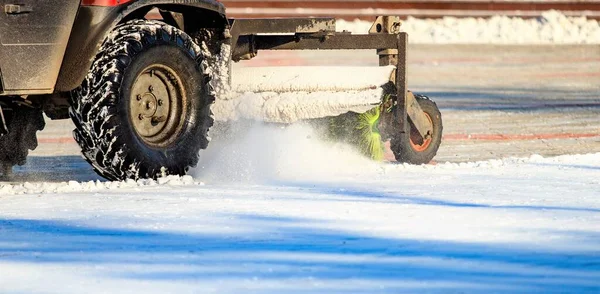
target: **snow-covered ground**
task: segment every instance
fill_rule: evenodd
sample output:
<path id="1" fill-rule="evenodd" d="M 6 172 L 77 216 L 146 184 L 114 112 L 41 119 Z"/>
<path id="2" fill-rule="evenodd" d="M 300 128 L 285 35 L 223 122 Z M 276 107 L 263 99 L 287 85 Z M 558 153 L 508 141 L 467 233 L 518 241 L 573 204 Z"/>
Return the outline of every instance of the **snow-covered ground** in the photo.
<path id="1" fill-rule="evenodd" d="M 402 30 L 409 33 L 411 44 L 455 44 L 459 43 L 478 44 L 600 44 L 600 25 L 598 21 L 584 17 L 568 17 L 558 11 L 546 11 L 539 18 L 525 19 L 516 17 L 496 16 L 489 18 L 467 18 L 445 17 L 441 19 L 419 19 L 410 17 L 402 23 Z M 350 31 L 356 33 L 367 33 L 372 23 L 367 21 L 351 21 L 337 20 L 337 29 Z"/>
<path id="2" fill-rule="evenodd" d="M 204 160 L 191 177 L 123 183 L 58 183 L 51 189 L 46 182 L 4 185 L 0 194 L 0 293 L 87 293 L 141 292 L 146 293 L 250 293 L 254 292 L 289 293 L 396 293 L 400 291 L 483 292 L 576 292 L 600 290 L 600 154 L 577 155 L 546 158 L 539 156 L 466 163 L 444 163 L 421 166 L 373 163 L 344 146 L 317 141 L 310 128 L 299 125 L 284 129 L 257 125 L 234 139 L 222 138 L 203 153 Z"/>
<path id="3" fill-rule="evenodd" d="M 597 47 L 443 46 L 416 45 L 409 54 L 409 81 L 412 88 L 429 95 L 442 107 L 446 137 L 434 165 L 415 166 L 367 161 L 344 145 L 320 141 L 310 128 L 299 124 L 286 129 L 249 123 L 241 129 L 214 130 L 215 138 L 201 156 L 200 166 L 187 177 L 108 183 L 94 173 L 70 138 L 71 125 L 67 122 L 49 122 L 42 143 L 26 166 L 16 169 L 16 182 L 0 183 L 0 293 L 305 293 L 492 292 L 600 292 L 600 122 Z M 309 54 L 265 56 L 267 64 L 300 64 L 377 63 L 372 51 L 326 54 L 323 59 Z M 472 42 L 472 37 L 434 33 L 422 37 L 439 42 Z M 539 20 L 497 21 L 503 32 L 521 30 L 510 23 L 544 22 Z M 548 156 L 550 154 L 590 153 L 586 155 Z M 420 34 L 412 33 L 411 42 Z"/>

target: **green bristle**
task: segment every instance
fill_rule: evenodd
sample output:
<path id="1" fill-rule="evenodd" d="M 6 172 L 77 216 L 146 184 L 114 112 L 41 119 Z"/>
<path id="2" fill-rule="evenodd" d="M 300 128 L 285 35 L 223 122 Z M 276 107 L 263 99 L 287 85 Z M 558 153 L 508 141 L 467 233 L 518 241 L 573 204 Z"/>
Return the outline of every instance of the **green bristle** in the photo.
<path id="1" fill-rule="evenodd" d="M 354 146 L 362 153 L 373 160 L 380 161 L 384 160 L 384 146 L 381 136 L 377 127 L 380 117 L 380 107 L 376 107 L 364 113 L 349 112 L 329 119 L 327 130 L 327 137 L 331 140 L 339 142 L 345 142 Z"/>
<path id="2" fill-rule="evenodd" d="M 356 129 L 359 131 L 357 135 L 359 136 L 358 141 L 358 147 L 362 153 L 377 161 L 382 161 L 384 158 L 384 147 L 381 136 L 377 127 L 380 116 L 380 107 L 376 107 L 364 113 L 358 114 L 356 125 Z"/>

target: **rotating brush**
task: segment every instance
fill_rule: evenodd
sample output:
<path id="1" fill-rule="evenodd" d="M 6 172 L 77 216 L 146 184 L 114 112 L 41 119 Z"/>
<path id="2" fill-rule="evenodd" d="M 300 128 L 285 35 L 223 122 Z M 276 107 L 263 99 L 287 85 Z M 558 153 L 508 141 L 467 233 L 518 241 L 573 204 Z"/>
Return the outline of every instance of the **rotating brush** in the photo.
<path id="1" fill-rule="evenodd" d="M 381 112 L 380 107 L 376 107 L 366 112 L 358 114 L 356 122 L 357 138 L 356 136 L 357 146 L 360 152 L 374 160 L 381 161 L 384 159 L 384 146 L 378 126 Z"/>
<path id="2" fill-rule="evenodd" d="M 384 158 L 384 145 L 382 141 L 382 137 L 379 131 L 378 126 L 380 119 L 381 107 L 377 106 L 364 113 L 349 112 L 330 119 L 328 129 L 328 137 L 333 140 L 347 143 L 356 147 L 361 153 L 370 158 L 377 161 L 382 161 Z"/>

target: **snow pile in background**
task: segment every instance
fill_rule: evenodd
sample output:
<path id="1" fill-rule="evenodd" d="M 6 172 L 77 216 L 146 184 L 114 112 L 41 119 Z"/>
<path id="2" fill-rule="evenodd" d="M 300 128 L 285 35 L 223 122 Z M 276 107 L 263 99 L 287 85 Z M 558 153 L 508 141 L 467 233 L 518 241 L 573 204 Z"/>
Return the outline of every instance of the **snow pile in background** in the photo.
<path id="1" fill-rule="evenodd" d="M 26 182 L 22 184 L 4 184 L 0 186 L 0 194 L 45 194 L 54 193 L 77 192 L 94 192 L 106 190 L 113 190 L 127 188 L 133 188 L 149 186 L 185 186 L 198 184 L 192 177 L 187 175 L 182 177 L 178 176 L 167 176 L 156 180 L 150 179 L 142 179 L 137 181 L 131 180 L 124 181 L 104 182 L 97 181 L 81 182 L 73 181 L 57 183 L 48 182 L 34 183 Z"/>
<path id="2" fill-rule="evenodd" d="M 334 116 L 350 111 L 361 112 L 366 111 L 381 101 L 382 91 L 381 86 L 389 82 L 393 67 L 339 67 L 312 66 L 308 67 L 250 67 L 234 68 L 231 90 L 224 86 L 215 86 L 218 91 L 217 102 L 211 107 L 217 121 L 247 119 L 270 122 L 287 123 L 292 123 L 300 120 Z"/>
<path id="3" fill-rule="evenodd" d="M 546 11 L 539 18 L 525 19 L 516 17 L 496 16 L 489 18 L 467 18 L 445 17 L 441 19 L 419 19 L 410 17 L 402 23 L 402 30 L 409 33 L 409 43 L 432 43 L 436 44 L 449 43 L 512 44 L 600 44 L 600 23 L 596 20 L 591 20 L 584 17 L 567 17 L 559 11 Z M 354 33 L 367 33 L 371 26 L 371 22 L 355 20 L 351 22 L 340 20 L 337 23 L 337 29 L 350 31 Z"/>

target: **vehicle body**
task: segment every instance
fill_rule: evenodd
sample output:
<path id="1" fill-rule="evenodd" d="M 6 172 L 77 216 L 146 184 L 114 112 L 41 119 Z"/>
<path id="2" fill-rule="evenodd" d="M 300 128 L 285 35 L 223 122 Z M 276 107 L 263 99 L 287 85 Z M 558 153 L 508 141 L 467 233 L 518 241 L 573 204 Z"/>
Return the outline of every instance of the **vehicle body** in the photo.
<path id="1" fill-rule="evenodd" d="M 424 115 L 415 98 L 406 88 L 405 56 L 407 35 L 399 32 L 388 18 L 380 19 L 373 34 L 365 35 L 336 34 L 334 19 L 302 19 L 234 20 L 226 18 L 224 5 L 214 0 L 175 1 L 171 0 L 23 0 L 16 4 L 7 0 L 0 0 L 4 10 L 0 15 L 0 123 L 0 159 L 4 175 L 9 174 L 13 165 L 23 163 L 28 150 L 36 147 L 35 133 L 44 127 L 42 112 L 52 119 L 65 119 L 71 117 L 76 124 L 75 139 L 81 145 L 85 157 L 103 177 L 117 180 L 184 173 L 197 162 L 197 151 L 208 144 L 208 129 L 212 124 L 210 105 L 215 101 L 208 82 L 210 56 L 218 53 L 221 44 L 231 45 L 231 59 L 237 61 L 254 57 L 258 50 L 305 49 L 379 49 L 381 65 L 396 65 L 393 93 L 395 97 L 394 130 L 407 143 L 412 128 L 418 131 L 414 141 L 423 144 L 427 137 L 431 138 L 434 127 L 430 117 Z M 148 20 L 150 11 L 160 13 L 160 22 Z M 170 56 L 180 55 L 162 63 L 159 55 Z M 178 67 L 179 63 L 191 63 L 188 67 Z M 439 143 L 431 150 L 435 154 Z"/>
<path id="2" fill-rule="evenodd" d="M 173 5 L 171 0 L 141 0 L 135 1 L 85 0 L 81 1 L 59 0 L 27 0 L 18 2 L 24 4 L 14 5 L 14 1 L 2 0 L 0 4 L 8 11 L 10 6 L 14 11 L 0 14 L 0 23 L 7 23 L 0 30 L 0 69 L 2 70 L 0 95 L 5 97 L 16 96 L 43 96 L 30 98 L 44 101 L 46 113 L 51 117 L 64 119 L 68 118 L 68 99 L 71 91 L 79 87 L 90 67 L 92 62 L 107 34 L 119 24 L 138 18 L 142 18 L 153 8 L 165 9 L 165 13 L 181 13 L 185 19 L 194 19 L 187 24 L 186 32 L 192 32 L 200 27 L 216 27 L 225 28 L 227 21 L 223 4 L 210 0 L 185 1 L 181 4 Z"/>

